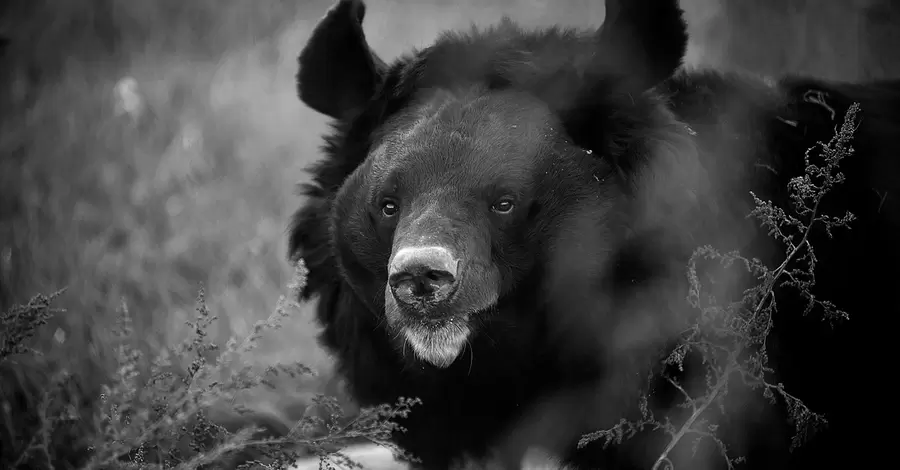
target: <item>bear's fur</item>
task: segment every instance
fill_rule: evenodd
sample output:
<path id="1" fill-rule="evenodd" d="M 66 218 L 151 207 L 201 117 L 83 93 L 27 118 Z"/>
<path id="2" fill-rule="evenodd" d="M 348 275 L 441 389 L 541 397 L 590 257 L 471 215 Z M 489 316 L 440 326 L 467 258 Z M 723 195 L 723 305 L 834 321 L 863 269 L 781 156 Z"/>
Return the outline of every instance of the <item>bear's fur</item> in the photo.
<path id="1" fill-rule="evenodd" d="M 886 306 L 899 278 L 895 270 L 869 270 L 872 259 L 892 268 L 897 260 L 899 145 L 892 134 L 900 130 L 900 82 L 852 84 L 789 76 L 772 81 L 721 73 L 680 69 L 688 37 L 677 0 L 607 1 L 607 18 L 597 32 L 557 28 L 525 32 L 508 19 L 489 29 L 444 33 L 428 48 L 416 50 L 388 64 L 370 49 L 361 30 L 366 6 L 359 0 L 340 0 L 319 23 L 299 57 L 298 90 L 302 102 L 335 120 L 320 161 L 308 168 L 313 180 L 301 186 L 305 201 L 294 217 L 289 241 L 291 258 L 302 257 L 311 271 L 303 299 L 317 298 L 322 344 L 332 352 L 354 398 L 364 407 L 413 396 L 423 400 L 401 424 L 409 430 L 395 435 L 398 444 L 422 460 L 422 468 L 443 469 L 469 459 L 495 458 L 501 465 L 514 466 L 527 447 L 542 447 L 577 468 L 649 468 L 668 439 L 663 436 L 628 440 L 607 450 L 597 443 L 580 450 L 574 445 L 583 433 L 611 426 L 635 405 L 650 362 L 674 340 L 687 315 L 685 265 L 694 248 L 709 243 L 724 250 L 739 249 L 774 265 L 784 251 L 747 215 L 754 205 L 749 191 L 785 207 L 787 182 L 804 171 L 803 153 L 819 141 L 828 142 L 852 102 L 862 104 L 853 154 L 840 165 L 847 178 L 822 204 L 830 215 L 852 211 L 858 219 L 829 238 L 822 232 L 812 238 L 821 265 L 816 292 L 849 312 L 852 320 L 832 328 L 812 315 L 802 317 L 803 301 L 779 293 L 779 315 L 768 349 L 779 382 L 829 419 L 831 426 L 802 448 L 789 454 L 790 426 L 762 400 L 747 401 L 722 432 L 736 442 L 732 450 L 760 468 L 792 468 L 815 461 L 833 463 L 845 454 L 839 443 L 857 431 L 853 400 L 862 377 L 852 345 L 862 336 L 859 318 Z M 412 277 L 404 262 L 407 254 L 432 277 Z M 678 400 L 671 390 L 657 395 L 659 400 Z"/>

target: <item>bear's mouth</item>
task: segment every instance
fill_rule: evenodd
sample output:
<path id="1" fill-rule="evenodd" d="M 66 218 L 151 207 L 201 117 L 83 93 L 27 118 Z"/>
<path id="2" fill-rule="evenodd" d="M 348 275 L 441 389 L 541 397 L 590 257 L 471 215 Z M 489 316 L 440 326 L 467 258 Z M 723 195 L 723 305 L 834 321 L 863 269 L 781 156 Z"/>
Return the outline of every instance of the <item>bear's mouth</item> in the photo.
<path id="1" fill-rule="evenodd" d="M 461 353 L 473 331 L 470 325 L 470 314 L 453 312 L 452 305 L 441 304 L 429 306 L 432 308 L 415 308 L 411 306 L 398 304 L 386 287 L 385 304 L 386 321 L 390 329 L 394 331 L 397 339 L 403 341 L 397 347 L 404 354 L 411 349 L 416 358 L 443 369 L 449 367 Z"/>
<path id="2" fill-rule="evenodd" d="M 403 322 L 400 331 L 406 344 L 410 346 L 416 357 L 438 368 L 444 369 L 452 365 L 462 352 L 467 343 L 472 332 L 468 316 L 453 316 L 438 320 L 412 319 Z"/>

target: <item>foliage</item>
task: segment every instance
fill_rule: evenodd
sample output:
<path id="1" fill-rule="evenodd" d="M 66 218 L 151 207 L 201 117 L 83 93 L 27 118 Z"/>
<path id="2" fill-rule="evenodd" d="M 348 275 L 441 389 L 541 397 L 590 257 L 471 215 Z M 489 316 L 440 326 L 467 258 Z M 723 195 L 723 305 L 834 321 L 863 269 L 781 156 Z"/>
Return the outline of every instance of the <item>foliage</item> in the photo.
<path id="1" fill-rule="evenodd" d="M 54 447 L 56 426 L 61 420 L 79 420 L 75 414 L 63 415 L 48 413 L 78 405 L 54 387 L 45 389 L 39 407 L 16 411 L 13 406 L 4 406 L 4 421 L 14 424 L 25 415 L 36 413 L 40 424 L 30 436 L 4 435 L 4 455 L 14 456 L 8 468 L 38 468 L 66 461 L 76 447 L 83 446 L 86 461 L 78 468 L 91 469 L 217 468 L 223 465 L 237 465 L 234 459 L 240 451 L 253 453 L 236 468 L 288 469 L 305 453 L 319 456 L 322 468 L 334 468 L 335 463 L 360 468 L 339 450 L 345 443 L 361 439 L 385 446 L 402 456 L 402 452 L 390 442 L 391 433 L 405 431 L 392 420 L 405 416 L 419 400 L 402 398 L 396 404 L 367 408 L 349 420 L 335 398 L 320 395 L 314 403 L 324 410 L 324 418 L 312 412 L 300 420 L 283 436 L 261 436 L 262 427 L 248 425 L 232 433 L 209 418 L 208 409 L 218 403 L 234 403 L 238 392 L 262 386 L 273 387 L 269 379 L 282 373 L 292 376 L 315 373 L 303 364 L 277 364 L 260 371 L 244 363 L 248 353 L 255 348 L 266 331 L 277 329 L 298 305 L 287 298 L 295 298 L 306 281 L 306 269 L 301 259 L 297 265 L 290 297 L 282 297 L 268 319 L 257 323 L 250 334 L 241 340 L 232 338 L 223 350 L 208 339 L 207 329 L 217 320 L 206 304 L 204 289 L 198 294 L 195 320 L 187 322 L 193 333 L 183 342 L 162 351 L 150 360 L 147 375 L 141 372 L 148 358 L 132 344 L 134 331 L 129 310 L 124 304 L 119 311 L 116 355 L 118 366 L 111 383 L 103 385 L 103 393 L 87 427 L 91 432 L 78 441 L 67 440 L 63 447 Z M 37 296 L 27 305 L 15 307 L 3 316 L 3 362 L 23 354 L 35 354 L 22 346 L 22 341 L 54 312 L 49 305 L 54 296 Z M 190 357 L 190 365 L 181 372 L 169 358 Z M 72 378 L 64 375 L 55 380 L 57 386 Z M 239 405 L 233 405 L 238 413 L 250 412 Z"/>
<path id="2" fill-rule="evenodd" d="M 807 302 L 804 315 L 818 308 L 825 319 L 834 322 L 848 319 L 848 314 L 827 300 L 818 298 L 810 292 L 815 283 L 816 254 L 809 238 L 815 229 L 822 229 L 830 239 L 835 228 L 848 228 L 854 217 L 851 213 L 835 216 L 820 212 L 820 203 L 829 191 L 844 181 L 844 175 L 837 170 L 841 160 L 853 154 L 851 142 L 856 129 L 859 104 L 853 104 L 846 113 L 844 121 L 827 144 L 820 142 L 819 162 L 813 160 L 811 147 L 805 154 L 805 173 L 790 180 L 788 186 L 791 208 L 786 210 L 751 193 L 756 206 L 748 216 L 758 219 L 769 235 L 785 246 L 785 257 L 778 266 L 771 268 L 756 258 L 750 259 L 735 251 L 723 253 L 711 246 L 703 246 L 696 249 L 690 259 L 687 272 L 690 286 L 687 302 L 699 313 L 683 333 L 678 344 L 668 355 L 663 364 L 684 370 L 685 357 L 698 352 L 706 369 L 706 390 L 702 396 L 692 395 L 678 380 L 665 372 L 659 374 L 684 397 L 682 406 L 690 412 L 679 426 L 669 418 L 659 419 L 652 413 L 647 395 L 640 396 L 641 418 L 633 422 L 623 419 L 612 428 L 589 433 L 579 441 L 580 448 L 601 438 L 605 444 L 618 443 L 646 429 L 665 432 L 669 437 L 668 443 L 654 464 L 653 470 L 675 468 L 669 454 L 683 441 L 692 439 L 694 453 L 703 438 L 713 440 L 730 470 L 744 458 L 731 455 L 728 446 L 716 433 L 718 425 L 710 417 L 713 404 L 724 413 L 730 381 L 736 377 L 749 387 L 759 390 L 775 406 L 779 397 L 783 400 L 796 431 L 791 444 L 791 450 L 801 445 L 828 422 L 824 416 L 808 408 L 801 399 L 788 392 L 782 383 L 770 383 L 768 377 L 775 371 L 768 363 L 766 341 L 772 329 L 777 308 L 776 295 L 784 287 L 794 288 Z M 740 301 L 724 303 L 705 290 L 698 275 L 698 264 L 704 261 L 716 261 L 722 268 L 741 267 L 759 282 L 744 291 Z"/>

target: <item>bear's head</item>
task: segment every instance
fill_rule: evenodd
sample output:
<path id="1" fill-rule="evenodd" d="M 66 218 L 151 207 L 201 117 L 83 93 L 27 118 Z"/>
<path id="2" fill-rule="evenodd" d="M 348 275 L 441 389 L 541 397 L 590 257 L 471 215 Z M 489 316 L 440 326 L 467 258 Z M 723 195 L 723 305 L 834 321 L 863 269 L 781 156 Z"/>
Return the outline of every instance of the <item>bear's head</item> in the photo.
<path id="1" fill-rule="evenodd" d="M 328 139 L 328 158 L 313 169 L 320 210 L 328 213 L 328 236 L 337 275 L 385 326 L 400 351 L 411 349 L 417 358 L 443 369 L 453 363 L 475 335 L 508 312 L 528 312 L 540 308 L 601 308 L 598 293 L 617 246 L 640 224 L 637 211 L 649 218 L 671 194 L 664 183 L 649 189 L 637 180 L 691 171 L 664 159 L 656 159 L 664 168 L 648 170 L 648 156 L 675 151 L 666 149 L 688 141 L 688 132 L 666 109 L 663 98 L 647 91 L 679 67 L 686 48 L 685 25 L 676 1 L 607 1 L 607 18 L 600 30 L 580 32 L 556 29 L 526 34 L 509 21 L 470 35 L 444 34 L 435 44 L 387 65 L 371 50 L 361 29 L 366 7 L 360 0 L 341 0 L 319 23 L 299 58 L 298 91 L 304 104 L 335 119 L 336 133 Z M 291 250 L 304 257 L 302 235 L 295 226 Z"/>

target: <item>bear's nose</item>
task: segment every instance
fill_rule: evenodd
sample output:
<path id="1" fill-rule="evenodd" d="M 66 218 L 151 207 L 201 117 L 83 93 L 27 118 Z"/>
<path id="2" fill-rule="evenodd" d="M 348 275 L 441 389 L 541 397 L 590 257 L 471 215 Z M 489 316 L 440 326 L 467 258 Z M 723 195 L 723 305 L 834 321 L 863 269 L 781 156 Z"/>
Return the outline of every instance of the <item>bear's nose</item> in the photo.
<path id="1" fill-rule="evenodd" d="M 408 247 L 400 249 L 393 258 L 389 266 L 389 276 L 388 281 L 395 299 L 408 304 L 418 303 L 424 300 L 441 301 L 446 299 L 452 292 L 456 281 L 458 260 L 454 258 L 449 250 L 442 247 Z"/>

